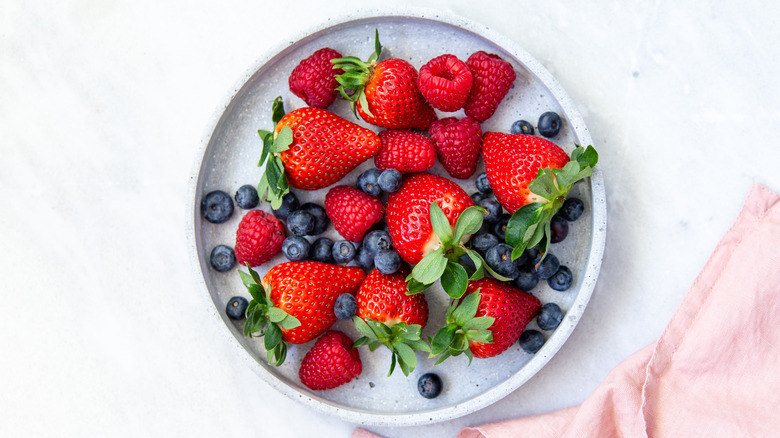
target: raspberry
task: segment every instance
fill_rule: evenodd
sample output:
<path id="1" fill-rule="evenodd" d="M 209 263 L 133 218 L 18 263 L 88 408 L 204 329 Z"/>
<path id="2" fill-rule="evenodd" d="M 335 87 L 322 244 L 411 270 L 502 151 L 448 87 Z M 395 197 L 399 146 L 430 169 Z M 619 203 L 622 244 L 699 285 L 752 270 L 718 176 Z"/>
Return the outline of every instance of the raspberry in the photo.
<path id="1" fill-rule="evenodd" d="M 248 263 L 252 268 L 261 265 L 280 253 L 285 236 L 284 226 L 276 217 L 261 210 L 251 210 L 241 219 L 236 234 L 235 255 L 239 264 L 244 265 Z"/>
<path id="2" fill-rule="evenodd" d="M 325 198 L 325 210 L 327 215 L 333 223 L 336 230 L 344 239 L 354 242 L 361 242 L 365 233 L 376 223 L 382 219 L 384 214 L 384 206 L 378 198 L 371 196 L 353 187 L 342 185 L 330 189 Z"/>
<path id="3" fill-rule="evenodd" d="M 336 330 L 330 330 L 320 337 L 309 352 L 303 358 L 299 371 L 300 380 L 305 386 L 313 390 L 322 390 L 335 388 L 349 382 L 362 373 L 362 363 L 357 349 L 353 347 L 353 341 L 345 334 Z"/>
<path id="4" fill-rule="evenodd" d="M 450 112 L 460 110 L 465 104 L 472 86 L 472 74 L 466 64 L 455 56 L 450 54 L 444 54 L 431 60 L 420 69 L 417 84 L 420 91 L 427 101 L 435 108 L 442 111 Z"/>
<path id="5" fill-rule="evenodd" d="M 333 69 L 332 59 L 343 57 L 340 53 L 330 48 L 321 48 L 309 57 L 301 61 L 292 71 L 288 81 L 290 89 L 295 95 L 303 99 L 309 106 L 324 109 L 334 102 L 338 95 L 337 89 L 339 85 L 335 77 L 344 71 L 340 69 Z"/>
<path id="6" fill-rule="evenodd" d="M 480 51 L 473 54 L 467 59 L 466 63 L 473 75 L 473 84 L 467 101 L 464 107 L 465 114 L 481 123 L 491 117 L 495 112 L 499 104 L 508 92 L 514 82 L 516 75 L 511 65 L 496 54 L 490 54 Z"/>
<path id="7" fill-rule="evenodd" d="M 470 178 L 475 172 L 482 142 L 482 132 L 480 124 L 468 116 L 458 120 L 453 117 L 437 120 L 432 123 L 429 132 L 442 164 L 445 169 L 452 177 L 462 179 Z"/>
<path id="8" fill-rule="evenodd" d="M 431 140 L 421 134 L 406 130 L 386 130 L 379 133 L 381 144 L 379 151 L 374 158 L 375 166 L 381 171 L 392 168 L 404 173 L 413 173 L 426 171 L 435 165 L 436 151 Z"/>

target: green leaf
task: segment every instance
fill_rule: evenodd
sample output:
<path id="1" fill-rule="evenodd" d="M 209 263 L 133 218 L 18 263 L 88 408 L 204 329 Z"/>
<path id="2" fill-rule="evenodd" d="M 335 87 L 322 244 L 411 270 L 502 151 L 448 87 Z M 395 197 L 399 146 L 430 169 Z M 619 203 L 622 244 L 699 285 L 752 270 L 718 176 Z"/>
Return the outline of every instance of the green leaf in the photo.
<path id="1" fill-rule="evenodd" d="M 270 307 L 268 310 L 268 314 L 269 320 L 273 323 L 278 323 L 285 319 L 289 315 L 285 311 L 277 307 Z"/>
<path id="2" fill-rule="evenodd" d="M 486 330 L 491 327 L 494 322 L 495 322 L 495 318 L 489 317 L 474 317 L 466 322 L 463 326 L 463 331 L 478 330 Z"/>
<path id="3" fill-rule="evenodd" d="M 435 201 L 430 204 L 430 218 L 433 230 L 445 246 L 449 243 L 453 241 L 453 232 L 449 221 L 444 213 Z"/>
<path id="4" fill-rule="evenodd" d="M 274 99 L 272 106 L 272 120 L 274 125 L 278 124 L 278 123 L 285 114 L 285 111 L 282 98 L 279 96 Z"/>
<path id="5" fill-rule="evenodd" d="M 439 358 L 434 365 L 435 366 L 440 364 L 453 355 L 451 354 L 448 349 L 447 351 L 443 352 Z M 436 356 L 438 355 L 433 355 Z"/>
<path id="6" fill-rule="evenodd" d="M 288 126 L 284 126 L 280 131 L 273 143 L 273 152 L 278 153 L 288 150 L 290 145 L 293 143 L 293 134 L 292 129 Z"/>
<path id="7" fill-rule="evenodd" d="M 259 134 L 263 142 L 263 146 L 260 159 L 257 166 L 262 166 L 271 152 L 274 143 L 273 138 L 273 133 L 268 131 L 262 130 L 258 130 L 258 134 Z"/>
<path id="8" fill-rule="evenodd" d="M 301 324 L 300 320 L 293 316 L 288 314 L 279 324 L 283 329 L 287 330 L 291 330 L 296 328 L 300 326 Z"/>
<path id="9" fill-rule="evenodd" d="M 443 255 L 443 248 L 439 248 L 434 251 L 426 255 L 413 269 L 411 274 L 414 279 L 423 284 L 431 284 L 440 278 L 446 267 L 448 260 Z"/>
<path id="10" fill-rule="evenodd" d="M 278 157 L 274 157 L 267 163 L 266 168 L 267 179 L 269 186 L 270 191 L 274 196 L 279 196 L 279 181 L 281 178 L 283 171 L 283 165 L 281 165 L 281 161 Z"/>
<path id="11" fill-rule="evenodd" d="M 256 284 L 257 284 L 254 280 L 251 275 L 242 271 L 238 270 L 239 275 L 245 287 L 249 287 L 249 285 Z"/>
<path id="12" fill-rule="evenodd" d="M 354 345 L 353 343 L 353 348 L 356 347 L 358 347 L 366 344 L 370 341 L 368 337 L 364 336 L 355 341 Z"/>
<path id="13" fill-rule="evenodd" d="M 530 226 L 538 222 L 541 217 L 543 212 L 542 205 L 538 203 L 532 203 L 524 206 L 517 210 L 510 218 L 507 224 L 505 238 L 508 245 L 517 246 L 523 243 L 524 236 Z"/>
<path id="14" fill-rule="evenodd" d="M 463 298 L 457 308 L 453 311 L 452 316 L 453 321 L 459 326 L 463 326 L 476 315 L 481 296 L 478 290 Z"/>
<path id="15" fill-rule="evenodd" d="M 470 366 L 473 361 L 473 356 L 472 352 L 468 349 L 467 350 L 466 348 L 465 353 L 469 360 L 468 366 Z"/>
<path id="16" fill-rule="evenodd" d="M 254 300 L 259 303 L 263 303 L 267 300 L 264 292 L 261 286 L 256 284 L 251 284 L 247 286 L 247 289 L 253 299 Z"/>
<path id="17" fill-rule="evenodd" d="M 369 103 L 365 94 L 362 90 L 359 92 L 358 99 L 360 107 L 366 115 L 370 117 L 374 117 L 374 116 L 370 110 Z"/>
<path id="18" fill-rule="evenodd" d="M 481 227 L 484 219 L 485 209 L 477 206 L 473 206 L 467 208 L 461 212 L 454 228 L 453 242 L 457 244 L 460 242 L 463 236 L 476 233 Z"/>
<path id="19" fill-rule="evenodd" d="M 589 145 L 576 157 L 576 161 L 580 163 L 582 167 L 587 167 L 591 168 L 595 167 L 598 161 L 598 153 L 592 145 Z M 583 149 L 580 145 L 575 151 Z M 574 152 L 572 155 L 572 159 L 575 159 Z"/>
<path id="20" fill-rule="evenodd" d="M 448 261 L 444 270 L 441 276 L 441 283 L 442 287 L 449 296 L 456 299 L 461 297 L 465 293 L 468 283 L 468 275 L 464 267 L 456 262 Z"/>
<path id="21" fill-rule="evenodd" d="M 355 327 L 359 333 L 366 337 L 370 339 L 376 339 L 377 335 L 374 332 L 364 320 L 357 316 L 353 316 L 352 320 Z"/>
<path id="22" fill-rule="evenodd" d="M 431 340 L 430 342 L 431 346 L 431 356 L 437 356 L 445 352 L 453 341 L 456 332 L 448 327 L 444 327 L 439 330 Z"/>
<path id="23" fill-rule="evenodd" d="M 414 369 L 417 363 L 417 357 L 412 348 L 402 342 L 397 342 L 394 346 L 400 360 L 399 362 L 404 363 L 409 366 L 410 370 Z M 408 375 L 408 372 L 403 374 Z"/>
<path id="24" fill-rule="evenodd" d="M 529 183 L 528 187 L 530 191 L 540 196 L 549 201 L 552 201 L 555 197 L 558 191 L 555 184 L 554 174 L 550 168 L 543 168 L 545 169 L 540 169 L 539 174 Z"/>
<path id="25" fill-rule="evenodd" d="M 269 186 L 267 178 L 267 173 L 263 171 L 259 184 L 258 182 L 257 190 L 260 200 L 266 199 L 266 192 L 269 188 Z"/>
<path id="26" fill-rule="evenodd" d="M 388 377 L 391 376 L 394 371 L 396 364 L 396 354 L 392 354 L 391 357 L 391 363 L 389 371 L 387 375 Z"/>
<path id="27" fill-rule="evenodd" d="M 406 295 L 414 295 L 422 292 L 426 290 L 432 286 L 432 284 L 424 284 L 412 278 L 407 278 L 407 290 Z"/>
<path id="28" fill-rule="evenodd" d="M 467 248 L 466 251 L 467 256 L 471 259 L 474 264 L 476 268 L 475 272 L 469 277 L 469 280 L 475 281 L 484 277 L 484 270 L 483 266 L 485 263 L 481 256 L 476 251 Z"/>
<path id="29" fill-rule="evenodd" d="M 421 351 L 430 352 L 431 350 L 430 346 L 424 341 L 422 340 L 417 340 L 415 341 L 407 341 L 407 344 L 414 349 L 417 350 Z"/>
<path id="30" fill-rule="evenodd" d="M 485 329 L 481 330 L 475 330 L 469 331 L 467 336 L 469 340 L 476 342 L 485 343 L 493 343 L 493 336 L 491 331 Z"/>
<path id="31" fill-rule="evenodd" d="M 248 263 L 246 265 L 248 272 L 255 284 L 259 285 L 263 285 L 261 279 L 256 271 L 250 267 Z M 269 286 L 268 291 L 270 294 L 270 288 Z"/>
<path id="32" fill-rule="evenodd" d="M 502 281 L 507 282 L 513 280 L 511 279 L 503 276 L 494 271 L 486 262 L 483 266 L 492 277 L 500 281 Z"/>
<path id="33" fill-rule="evenodd" d="M 273 323 L 269 324 L 264 336 L 264 345 L 267 350 L 271 350 L 275 348 L 281 341 L 282 337 L 282 333 L 278 325 Z"/>

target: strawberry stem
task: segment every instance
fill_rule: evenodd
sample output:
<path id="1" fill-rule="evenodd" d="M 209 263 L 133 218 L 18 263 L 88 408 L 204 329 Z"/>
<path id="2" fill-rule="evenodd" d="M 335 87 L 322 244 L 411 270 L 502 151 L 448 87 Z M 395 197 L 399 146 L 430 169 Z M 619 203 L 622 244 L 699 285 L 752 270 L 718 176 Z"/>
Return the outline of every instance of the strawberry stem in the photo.
<path id="1" fill-rule="evenodd" d="M 357 107 L 358 103 L 365 114 L 373 118 L 368 102 L 365 95 L 365 86 L 370 80 L 374 73 L 382 48 L 379 38 L 377 29 L 375 29 L 375 46 L 374 51 L 369 57 L 367 61 L 363 61 L 359 58 L 352 56 L 337 58 L 331 60 L 334 69 L 340 69 L 345 72 L 335 78 L 340 84 L 337 89 L 342 97 L 350 101 L 352 110 L 356 117 L 358 117 Z"/>
<path id="2" fill-rule="evenodd" d="M 270 202 L 273 209 L 277 209 L 281 206 L 283 197 L 290 192 L 283 162 L 280 157 L 281 152 L 288 150 L 293 141 L 293 133 L 291 128 L 285 126 L 275 136 L 274 131 L 257 130 L 263 142 L 263 146 L 258 167 L 265 167 L 257 188 L 258 193 L 261 199 L 265 198 Z M 275 127 L 285 114 L 282 99 L 279 95 L 272 103 L 272 119 Z"/>
<path id="3" fill-rule="evenodd" d="M 356 329 L 364 336 L 355 341 L 354 346 L 367 345 L 372 352 L 381 346 L 388 348 L 392 354 L 391 363 L 388 376 L 392 375 L 397 364 L 406 377 L 415 369 L 417 363 L 417 357 L 413 350 L 431 352 L 430 347 L 421 337 L 422 326 L 415 324 L 409 325 L 403 321 L 389 326 L 370 318 L 362 319 L 358 316 L 353 316 L 353 322 Z"/>
<path id="4" fill-rule="evenodd" d="M 436 363 L 438 365 L 450 357 L 465 354 L 469 359 L 469 366 L 473 360 L 473 356 L 469 348 L 469 341 L 484 343 L 493 343 L 492 333 L 489 329 L 496 320 L 491 317 L 476 317 L 476 315 L 481 297 L 479 290 L 467 295 L 460 300 L 452 300 L 446 311 L 446 323 L 429 341 L 431 348 L 430 357 L 439 357 Z"/>

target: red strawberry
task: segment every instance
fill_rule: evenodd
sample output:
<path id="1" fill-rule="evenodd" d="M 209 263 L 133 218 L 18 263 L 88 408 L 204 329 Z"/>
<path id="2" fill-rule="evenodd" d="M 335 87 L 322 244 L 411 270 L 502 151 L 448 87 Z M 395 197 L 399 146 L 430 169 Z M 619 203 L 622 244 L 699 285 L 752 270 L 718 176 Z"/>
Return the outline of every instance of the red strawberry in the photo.
<path id="1" fill-rule="evenodd" d="M 324 203 L 326 214 L 331 220 L 337 232 L 348 241 L 361 242 L 365 233 L 376 223 L 382 220 L 384 213 L 384 207 L 381 201 L 377 198 L 369 195 L 351 186 L 342 185 L 334 187 L 328 191 Z"/>
<path id="2" fill-rule="evenodd" d="M 466 116 L 460 120 L 452 117 L 434 121 L 431 125 L 429 132 L 441 162 L 446 171 L 454 178 L 463 179 L 469 178 L 475 173 L 482 143 L 482 132 L 480 124 L 470 117 Z"/>
<path id="3" fill-rule="evenodd" d="M 480 51 L 473 54 L 467 59 L 466 63 L 473 75 L 473 84 L 467 101 L 464 108 L 466 114 L 481 123 L 491 117 L 495 112 L 499 104 L 512 86 L 516 77 L 513 66 L 495 54 L 490 54 Z"/>
<path id="4" fill-rule="evenodd" d="M 379 133 L 381 144 L 379 151 L 374 158 L 374 163 L 379 170 L 393 168 L 402 173 L 424 172 L 434 166 L 436 158 L 436 151 L 431 140 L 423 135 L 409 130 L 385 130 Z"/>
<path id="5" fill-rule="evenodd" d="M 342 57 L 340 53 L 330 48 L 323 48 L 316 51 L 310 56 L 299 63 L 292 71 L 288 81 L 290 89 L 295 95 L 301 98 L 310 106 L 324 109 L 334 102 L 338 94 L 337 89 L 339 85 L 335 77 L 344 72 L 338 69 L 334 69 L 331 60 Z"/>
<path id="6" fill-rule="evenodd" d="M 362 373 L 362 364 L 357 348 L 353 348 L 353 341 L 345 334 L 336 330 L 330 330 L 317 340 L 312 348 L 303 358 L 299 371 L 300 380 L 308 388 L 314 390 L 322 390 L 331 389 L 347 383 Z"/>
<path id="7" fill-rule="evenodd" d="M 236 241 L 234 249 L 237 261 L 242 265 L 248 264 L 253 267 L 259 266 L 268 261 L 281 252 L 281 247 L 285 237 L 284 225 L 274 216 L 261 210 L 250 210 L 240 221 L 236 234 Z"/>
<path id="8" fill-rule="evenodd" d="M 472 74 L 466 64 L 455 56 L 450 54 L 444 54 L 433 59 L 420 68 L 417 84 L 420 91 L 428 102 L 436 109 L 447 112 L 452 112 L 461 109 L 465 104 L 472 86 Z"/>

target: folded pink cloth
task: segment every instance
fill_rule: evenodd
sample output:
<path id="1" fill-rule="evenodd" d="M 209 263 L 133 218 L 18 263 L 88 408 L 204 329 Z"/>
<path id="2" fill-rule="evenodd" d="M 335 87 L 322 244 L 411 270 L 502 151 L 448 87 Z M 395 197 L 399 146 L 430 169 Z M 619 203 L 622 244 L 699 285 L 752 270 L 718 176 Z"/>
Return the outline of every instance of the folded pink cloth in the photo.
<path id="1" fill-rule="evenodd" d="M 581 405 L 546 414 L 462 429 L 457 438 L 557 437 L 780 437 L 780 417 L 776 412 L 780 405 L 780 196 L 757 184 L 752 189 L 738 218 L 723 238 L 689 291 L 658 341 L 632 355 L 609 373 L 605 380 Z M 365 437 L 373 435 L 359 428 L 352 437 Z"/>

